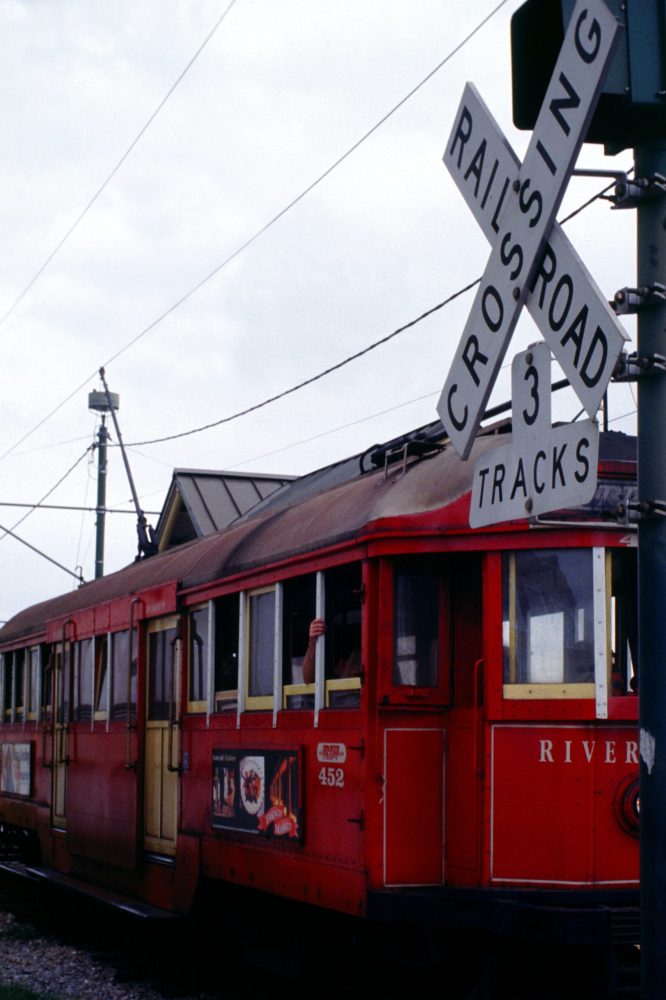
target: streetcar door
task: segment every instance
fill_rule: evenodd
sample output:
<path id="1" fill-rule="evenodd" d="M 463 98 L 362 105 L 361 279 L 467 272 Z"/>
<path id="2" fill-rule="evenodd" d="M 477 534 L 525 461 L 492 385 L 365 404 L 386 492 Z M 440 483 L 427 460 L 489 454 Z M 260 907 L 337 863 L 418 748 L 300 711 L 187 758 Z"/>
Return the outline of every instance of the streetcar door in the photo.
<path id="1" fill-rule="evenodd" d="M 181 709 L 180 674 L 180 642 L 177 617 L 173 616 L 150 623 L 148 628 L 146 665 L 147 673 L 145 752 L 144 846 L 147 851 L 163 855 L 174 855 L 176 847 L 178 805 L 179 751 L 179 729 Z"/>
<path id="2" fill-rule="evenodd" d="M 67 777 L 69 758 L 69 727 L 71 703 L 71 679 L 73 644 L 64 642 L 57 645 L 54 654 L 51 687 L 52 702 L 51 707 L 52 724 L 51 728 L 52 748 L 51 754 L 52 768 L 52 798 L 51 821 L 53 827 L 66 830 L 67 820 Z"/>
<path id="3" fill-rule="evenodd" d="M 383 662 L 379 693 L 383 735 L 383 808 L 384 815 L 383 880 L 386 886 L 437 885 L 443 882 L 445 740 L 449 703 L 450 611 L 450 584 L 449 561 L 446 556 L 412 556 L 384 562 L 381 571 Z"/>

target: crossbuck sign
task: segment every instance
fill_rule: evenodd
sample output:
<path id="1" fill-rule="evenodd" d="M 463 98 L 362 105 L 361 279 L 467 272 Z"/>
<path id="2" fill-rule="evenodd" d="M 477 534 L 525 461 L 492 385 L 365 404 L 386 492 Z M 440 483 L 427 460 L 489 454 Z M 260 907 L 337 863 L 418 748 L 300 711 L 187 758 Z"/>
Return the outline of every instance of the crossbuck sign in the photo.
<path id="1" fill-rule="evenodd" d="M 443 159 L 493 248 L 438 405 L 438 413 L 458 454 L 467 459 L 521 308 L 525 304 L 591 418 L 595 416 L 626 337 L 610 308 L 559 226 L 553 222 L 585 135 L 619 36 L 620 26 L 601 0 L 578 0 L 522 166 L 472 85 L 467 85 Z"/>

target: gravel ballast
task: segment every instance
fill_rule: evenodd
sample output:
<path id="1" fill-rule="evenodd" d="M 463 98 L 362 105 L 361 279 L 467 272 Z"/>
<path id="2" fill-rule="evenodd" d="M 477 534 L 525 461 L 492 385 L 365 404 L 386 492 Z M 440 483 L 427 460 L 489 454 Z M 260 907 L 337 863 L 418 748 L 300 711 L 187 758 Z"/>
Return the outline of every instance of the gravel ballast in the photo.
<path id="1" fill-rule="evenodd" d="M 0 912 L 0 983 L 7 985 L 19 985 L 34 991 L 48 993 L 62 1000 L 163 1000 L 163 995 L 139 983 L 119 983 L 115 981 L 115 970 L 112 965 L 93 957 L 84 951 L 33 930 L 27 925 L 18 923 L 12 914 Z"/>

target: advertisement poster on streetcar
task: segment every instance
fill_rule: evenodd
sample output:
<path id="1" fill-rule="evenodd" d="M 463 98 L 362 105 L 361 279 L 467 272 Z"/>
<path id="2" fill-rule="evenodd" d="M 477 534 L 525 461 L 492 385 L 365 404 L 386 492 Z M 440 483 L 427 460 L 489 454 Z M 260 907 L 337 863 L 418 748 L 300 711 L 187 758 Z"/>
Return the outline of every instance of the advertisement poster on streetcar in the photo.
<path id="1" fill-rule="evenodd" d="M 0 774 L 0 792 L 28 797 L 31 793 L 32 753 L 32 745 L 29 741 L 25 743 L 6 743 L 2 745 L 2 764 Z"/>
<path id="2" fill-rule="evenodd" d="M 216 829 L 225 829 L 299 841 L 302 837 L 301 771 L 299 750 L 247 749 L 213 749 L 212 827 Z"/>

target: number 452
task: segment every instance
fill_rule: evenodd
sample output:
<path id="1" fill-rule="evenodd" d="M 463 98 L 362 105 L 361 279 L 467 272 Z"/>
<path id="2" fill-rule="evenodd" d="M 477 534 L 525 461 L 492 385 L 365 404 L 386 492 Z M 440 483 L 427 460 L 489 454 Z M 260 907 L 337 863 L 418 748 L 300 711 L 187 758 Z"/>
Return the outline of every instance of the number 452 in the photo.
<path id="1" fill-rule="evenodd" d="M 322 786 L 341 788 L 344 787 L 344 770 L 341 768 L 327 767 L 322 767 L 317 778 Z"/>

